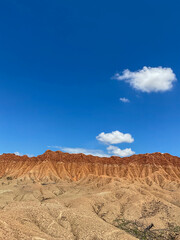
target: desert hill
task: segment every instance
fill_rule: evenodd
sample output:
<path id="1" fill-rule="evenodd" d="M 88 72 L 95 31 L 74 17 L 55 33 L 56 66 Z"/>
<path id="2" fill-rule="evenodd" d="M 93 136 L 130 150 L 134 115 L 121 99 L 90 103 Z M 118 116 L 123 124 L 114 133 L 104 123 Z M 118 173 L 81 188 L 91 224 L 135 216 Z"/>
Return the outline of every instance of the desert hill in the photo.
<path id="1" fill-rule="evenodd" d="M 0 240 L 117 240 L 149 239 L 158 240 L 171 240 L 180 239 L 180 158 L 166 154 L 156 153 L 135 155 L 125 158 L 114 157 L 108 158 L 102 158 L 80 154 L 70 154 L 59 151 L 53 152 L 49 150 L 43 154 L 36 157 L 20 156 L 13 154 L 4 154 L 0 156 Z M 152 224 L 152 229 L 145 231 L 145 228 Z"/>

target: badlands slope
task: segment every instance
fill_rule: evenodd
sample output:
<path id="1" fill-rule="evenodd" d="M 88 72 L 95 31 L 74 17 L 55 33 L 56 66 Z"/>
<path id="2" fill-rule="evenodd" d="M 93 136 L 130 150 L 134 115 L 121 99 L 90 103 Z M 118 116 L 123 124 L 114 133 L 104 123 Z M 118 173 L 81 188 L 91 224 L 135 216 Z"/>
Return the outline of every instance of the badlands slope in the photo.
<path id="1" fill-rule="evenodd" d="M 30 158 L 26 156 L 17 156 L 13 154 L 4 154 L 0 156 L 0 240 L 13 240 L 17 239 L 38 240 L 116 240 L 147 239 L 163 239 L 167 240 L 176 239 L 180 239 L 180 158 L 165 154 L 158 153 L 134 155 L 130 157 L 126 158 L 113 157 L 109 158 L 102 158 L 80 154 L 72 154 L 64 153 L 59 151 L 55 152 L 48 150 L 44 154 Z M 150 230 L 144 231 L 151 223 L 153 226 Z"/>

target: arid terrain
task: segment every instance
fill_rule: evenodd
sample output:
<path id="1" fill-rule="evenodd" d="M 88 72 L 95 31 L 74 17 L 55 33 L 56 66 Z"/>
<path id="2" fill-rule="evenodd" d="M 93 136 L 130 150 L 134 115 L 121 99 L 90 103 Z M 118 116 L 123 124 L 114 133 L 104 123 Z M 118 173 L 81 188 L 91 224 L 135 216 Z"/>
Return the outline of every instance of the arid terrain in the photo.
<path id="1" fill-rule="evenodd" d="M 113 157 L 109 158 L 102 158 L 80 154 L 70 154 L 59 151 L 55 152 L 48 150 L 43 154 L 36 157 L 20 156 L 13 154 L 4 154 L 0 156 L 0 239 L 3 240 L 76 240 L 107 240 L 160 239 L 171 240 L 176 239 L 180 239 L 180 158 L 165 154 L 158 153 L 134 155 L 126 158 Z M 152 228 L 144 230 L 152 224 Z"/>

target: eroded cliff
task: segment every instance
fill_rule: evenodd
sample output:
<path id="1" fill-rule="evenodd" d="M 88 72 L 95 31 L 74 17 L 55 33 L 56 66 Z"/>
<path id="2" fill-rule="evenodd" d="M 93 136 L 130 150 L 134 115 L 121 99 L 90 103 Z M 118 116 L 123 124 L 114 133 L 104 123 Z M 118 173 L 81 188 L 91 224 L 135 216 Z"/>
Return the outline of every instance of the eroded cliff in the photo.
<path id="1" fill-rule="evenodd" d="M 37 180 L 48 179 L 52 180 L 63 179 L 63 180 L 68 179 L 76 181 L 93 175 L 95 176 L 119 178 L 134 180 L 146 180 L 150 185 L 153 180 L 157 183 L 162 184 L 164 180 L 173 181 L 180 181 L 180 158 L 166 154 L 157 153 L 149 154 L 144 154 L 134 155 L 130 157 L 122 158 L 113 156 L 109 158 L 102 158 L 89 155 L 64 153 L 60 151 L 53 152 L 48 149 L 45 153 L 36 157 L 21 156 L 17 156 L 14 154 L 4 154 L 0 156 L 0 177 L 24 178 L 28 178 Z"/>

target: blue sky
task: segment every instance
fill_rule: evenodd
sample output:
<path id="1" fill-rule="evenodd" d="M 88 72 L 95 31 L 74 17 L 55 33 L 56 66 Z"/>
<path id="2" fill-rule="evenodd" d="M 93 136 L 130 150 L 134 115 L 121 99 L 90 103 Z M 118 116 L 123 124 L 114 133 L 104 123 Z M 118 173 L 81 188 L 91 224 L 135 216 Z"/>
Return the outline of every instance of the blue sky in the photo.
<path id="1" fill-rule="evenodd" d="M 171 154 L 180 156 L 180 93 L 180 57 L 180 34 L 179 30 L 180 18 L 179 11 L 180 1 L 153 0 L 123 1 L 116 0 L 104 1 L 55 1 L 32 1 L 8 0 L 0 2 L 0 143 L 0 153 L 8 152 L 35 155 L 41 154 L 47 149 L 89 153 L 101 155 L 129 155 L 131 150 L 122 151 L 126 149 L 131 149 L 132 153 L 168 152 Z M 103 132 L 107 141 L 98 137 Z M 128 68 L 128 72 L 122 72 Z M 148 67 L 143 70 L 144 66 Z"/>

